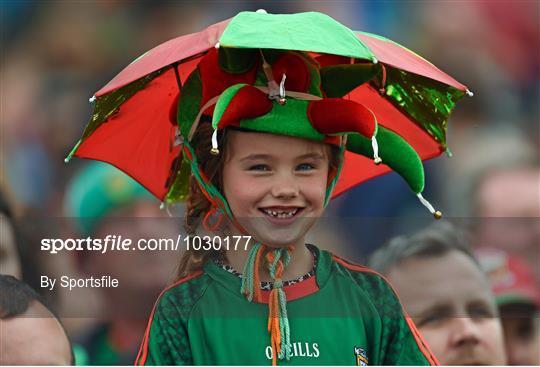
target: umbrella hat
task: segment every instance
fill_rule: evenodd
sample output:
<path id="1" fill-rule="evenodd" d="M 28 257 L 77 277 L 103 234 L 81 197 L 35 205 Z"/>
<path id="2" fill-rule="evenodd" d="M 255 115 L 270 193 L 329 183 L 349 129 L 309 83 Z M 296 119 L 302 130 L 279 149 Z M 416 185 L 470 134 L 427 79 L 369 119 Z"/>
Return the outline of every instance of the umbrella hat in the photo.
<path id="1" fill-rule="evenodd" d="M 140 183 L 162 201 L 175 202 L 185 197 L 191 166 L 186 158 L 184 143 L 188 127 L 177 125 L 177 99 L 184 100 L 197 82 L 192 76 L 194 71 L 202 70 L 201 61 L 218 45 L 221 65 L 232 65 L 235 60 L 245 60 L 225 73 L 243 78 L 229 80 L 220 91 L 239 83 L 254 85 L 254 80 L 243 80 L 245 65 L 254 65 L 254 69 L 260 69 L 259 50 L 301 50 L 318 63 L 321 83 L 329 86 L 322 91 L 324 98 L 343 98 L 359 103 L 376 116 L 377 132 L 383 164 L 374 165 L 372 159 L 375 153 L 369 138 L 360 134 L 351 136 L 348 141 L 341 173 L 332 193 L 332 198 L 362 182 L 397 168 L 396 164 L 390 167 L 391 157 L 383 157 L 383 152 L 395 151 L 382 142 L 384 134 L 419 158 L 410 159 L 418 166 L 419 161 L 435 157 L 446 150 L 446 131 L 448 118 L 456 102 L 469 90 L 465 87 L 424 59 L 406 48 L 384 38 L 366 33 L 352 31 L 326 15 L 314 12 L 295 14 L 267 14 L 263 12 L 243 12 L 230 19 L 210 26 L 201 32 L 179 37 L 164 43 L 140 56 L 95 94 L 93 115 L 81 138 L 67 158 L 74 156 L 104 161 L 116 166 Z M 413 191 L 419 194 L 423 188 L 423 179 L 407 180 Z M 367 79 L 363 83 L 349 82 L 351 74 L 360 74 Z M 249 56 L 244 59 L 235 56 L 233 51 L 242 52 Z M 260 75 L 260 70 L 252 70 L 253 75 Z M 276 83 L 280 82 L 282 76 L 276 76 Z M 342 83 L 326 83 L 338 79 Z M 287 73 L 290 82 L 294 73 Z M 204 105 L 200 105 L 193 109 L 199 111 Z M 311 89 L 308 94 L 317 95 Z M 366 154 L 358 154 L 361 148 Z M 344 65 L 354 66 L 348 70 Z"/>

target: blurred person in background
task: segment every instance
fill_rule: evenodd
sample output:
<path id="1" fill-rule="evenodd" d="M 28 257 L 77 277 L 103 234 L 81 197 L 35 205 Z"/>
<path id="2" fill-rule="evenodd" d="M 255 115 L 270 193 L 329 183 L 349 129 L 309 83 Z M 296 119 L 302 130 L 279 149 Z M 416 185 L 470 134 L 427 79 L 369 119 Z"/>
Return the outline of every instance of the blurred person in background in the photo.
<path id="1" fill-rule="evenodd" d="M 540 200 L 540 163 L 537 142 L 532 142 L 528 139 L 539 137 L 532 134 L 526 135 L 515 126 L 486 126 L 469 131 L 467 135 L 455 140 L 454 158 L 447 160 L 447 186 L 445 207 L 456 217 L 470 218 L 472 238 L 471 244 L 475 247 L 490 247 L 512 252 L 521 256 L 532 268 L 537 282 L 540 281 Z M 460 175 L 450 174 L 452 172 L 460 172 Z"/>
<path id="2" fill-rule="evenodd" d="M 26 233 L 23 233 L 21 226 L 13 211 L 6 193 L 7 191 L 0 185 L 0 274 L 11 275 L 22 280 L 34 289 L 38 289 L 38 293 L 45 297 L 48 302 L 54 304 L 56 300 L 51 294 L 46 294 L 39 287 L 39 276 L 43 273 L 44 267 L 37 253 L 33 249 Z"/>
<path id="3" fill-rule="evenodd" d="M 462 233 L 453 225 L 448 222 L 439 222 L 409 237 L 397 237 L 375 252 L 370 259 L 369 265 L 374 269 L 386 275 L 395 288 L 406 310 L 413 320 L 434 354 L 443 365 L 505 365 L 507 360 L 504 347 L 502 327 L 488 281 L 482 271 L 479 264 L 466 243 Z"/>
<path id="4" fill-rule="evenodd" d="M 90 311 L 93 315 L 77 315 L 81 317 L 93 317 L 100 320 L 97 326 L 77 338 L 88 354 L 87 364 L 98 365 L 132 364 L 134 360 L 146 326 L 146 317 L 151 312 L 152 303 L 163 288 L 173 279 L 180 254 L 174 251 L 112 251 L 103 252 L 99 251 L 75 251 L 81 274 L 87 277 L 110 276 L 118 280 L 118 287 L 98 288 L 97 292 L 103 297 L 103 308 L 102 312 Z M 91 162 L 79 172 L 71 182 L 66 193 L 65 202 L 66 213 L 75 221 L 80 233 L 80 238 L 104 238 L 108 235 L 121 236 L 126 239 L 131 239 L 134 244 L 141 238 L 176 238 L 176 218 L 166 218 L 165 212 L 159 209 L 159 202 L 148 194 L 144 188 L 113 166 L 99 162 Z M 75 297 L 71 291 L 66 297 Z"/>
<path id="5" fill-rule="evenodd" d="M 501 317 L 505 339 L 506 351 L 510 365 L 536 365 L 540 362 L 538 358 L 540 354 L 540 325 L 538 321 L 540 317 L 540 288 L 534 278 L 531 270 L 525 261 L 518 256 L 504 251 L 490 248 L 483 248 L 476 252 L 477 256 L 491 283 Z"/>
<path id="6" fill-rule="evenodd" d="M 534 321 L 535 321 L 536 339 L 539 340 L 540 340 L 540 317 L 536 317 Z M 540 348 L 537 348 L 536 363 L 535 363 L 536 365 L 540 365 Z"/>
<path id="7" fill-rule="evenodd" d="M 475 215 L 478 219 L 475 231 L 477 237 L 475 241 L 479 246 L 494 247 L 521 255 L 534 268 L 536 281 L 540 282 L 540 222 L 540 164 L 522 165 L 499 167 L 494 167 L 484 172 L 478 179 L 473 196 Z"/>
<path id="8" fill-rule="evenodd" d="M 0 329 L 0 364 L 5 365 L 73 365 L 75 361 L 70 341 L 58 317 L 46 304 L 43 298 L 25 283 L 9 275 L 0 275 Z"/>
<path id="9" fill-rule="evenodd" d="M 493 125 L 477 126 L 454 138 L 452 159 L 446 160 L 447 172 L 460 172 L 460 175 L 444 174 L 449 183 L 446 195 L 446 205 L 454 216 L 467 217 L 520 217 L 538 215 L 538 206 L 534 207 L 532 199 L 539 198 L 540 192 L 537 186 L 535 191 L 531 184 L 531 174 L 527 174 L 526 191 L 508 189 L 508 185 L 501 186 L 502 191 L 489 189 L 489 198 L 483 194 L 481 201 L 479 195 L 488 186 L 499 185 L 498 172 L 532 171 L 540 165 L 537 142 L 529 140 L 536 137 L 507 124 L 507 125 Z M 514 206 L 509 202 L 513 200 L 517 200 Z M 504 200 L 504 205 L 496 204 Z M 493 204 L 486 201 L 495 200 Z"/>
<path id="10" fill-rule="evenodd" d="M 0 274 L 4 274 L 11 275 L 19 279 L 23 278 L 22 277 L 21 260 L 18 251 L 15 238 L 15 231 L 13 214 L 2 189 L 0 191 L 0 233 L 2 234 L 0 237 Z"/>
<path id="11" fill-rule="evenodd" d="M 509 167 L 492 169 L 485 173 L 478 184 L 476 192 L 477 194 L 477 204 L 476 211 L 479 216 L 484 217 L 507 217 L 536 218 L 540 218 L 540 166 L 536 165 L 525 166 L 523 165 Z M 524 242 L 533 242 L 540 243 L 537 241 L 529 241 L 536 238 L 527 238 Z M 535 234 L 540 234 L 540 230 Z"/>

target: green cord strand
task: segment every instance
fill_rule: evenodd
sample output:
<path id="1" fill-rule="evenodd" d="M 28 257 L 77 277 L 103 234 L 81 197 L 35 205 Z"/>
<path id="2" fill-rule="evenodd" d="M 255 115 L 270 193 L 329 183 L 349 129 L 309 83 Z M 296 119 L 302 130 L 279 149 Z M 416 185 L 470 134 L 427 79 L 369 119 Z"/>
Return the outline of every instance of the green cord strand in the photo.
<path id="1" fill-rule="evenodd" d="M 275 274 L 277 266 L 278 263 L 281 257 L 282 249 L 275 249 L 274 251 L 273 249 L 274 257 L 273 262 L 269 264 L 269 271 L 271 278 L 275 280 Z"/>
<path id="2" fill-rule="evenodd" d="M 286 307 L 286 296 L 284 291 L 281 287 L 278 291 L 278 296 L 280 307 L 280 317 L 279 321 L 280 325 L 280 332 L 283 338 L 281 352 L 279 356 L 281 360 L 284 356 L 288 361 L 292 356 L 290 336 L 290 329 L 288 317 Z"/>
<path id="3" fill-rule="evenodd" d="M 259 271 L 253 268 L 255 263 L 257 253 L 262 244 L 257 243 L 249 250 L 248 257 L 244 265 L 243 271 L 241 291 L 243 294 L 247 295 L 248 300 L 251 301 L 253 300 L 254 290 L 254 286 L 260 286 L 253 284 L 254 278 L 254 271 Z"/>
<path id="4" fill-rule="evenodd" d="M 292 356 L 290 337 L 290 327 L 286 307 L 286 295 L 283 289 L 283 283 L 281 279 L 275 279 L 276 267 L 281 260 L 284 268 L 289 264 L 291 257 L 289 249 L 274 249 L 274 260 L 269 266 L 269 272 L 272 279 L 274 279 L 274 288 L 276 288 L 278 293 L 279 309 L 280 309 L 279 316 L 279 321 L 280 333 L 282 337 L 281 350 L 278 356 L 279 360 L 285 358 L 289 360 Z"/>

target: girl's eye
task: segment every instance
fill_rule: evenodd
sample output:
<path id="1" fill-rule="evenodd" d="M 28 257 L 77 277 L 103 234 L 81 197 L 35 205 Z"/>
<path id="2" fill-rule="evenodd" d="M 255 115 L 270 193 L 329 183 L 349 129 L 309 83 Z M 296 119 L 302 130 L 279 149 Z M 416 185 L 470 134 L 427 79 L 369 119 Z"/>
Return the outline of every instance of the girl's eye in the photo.
<path id="1" fill-rule="evenodd" d="M 311 164 L 307 163 L 303 163 L 297 166 L 297 168 L 298 171 L 307 171 L 315 169 L 315 166 Z"/>
<path id="2" fill-rule="evenodd" d="M 270 170 L 269 166 L 268 166 L 264 164 L 257 164 L 252 166 L 251 166 L 247 169 L 250 171 L 268 171 Z"/>

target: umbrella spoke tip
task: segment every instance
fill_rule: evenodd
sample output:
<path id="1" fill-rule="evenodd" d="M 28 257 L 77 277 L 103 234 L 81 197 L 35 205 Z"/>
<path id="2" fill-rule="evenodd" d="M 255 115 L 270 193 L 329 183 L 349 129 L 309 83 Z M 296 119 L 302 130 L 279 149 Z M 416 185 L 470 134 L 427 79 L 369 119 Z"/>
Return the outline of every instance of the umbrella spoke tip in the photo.
<path id="1" fill-rule="evenodd" d="M 171 217 L 172 217 L 172 214 L 169 208 L 169 204 L 164 201 L 160 203 L 159 209 L 161 210 L 165 210 L 168 216 Z"/>
<path id="2" fill-rule="evenodd" d="M 256 12 L 258 13 L 267 14 L 267 11 L 264 9 L 258 9 Z"/>
<path id="3" fill-rule="evenodd" d="M 471 97 L 474 96 L 474 93 L 468 89 L 466 89 L 466 94 Z"/>
<path id="4" fill-rule="evenodd" d="M 90 99 L 89 97 L 89 102 L 92 103 L 96 100 L 96 96 L 94 94 Z"/>

